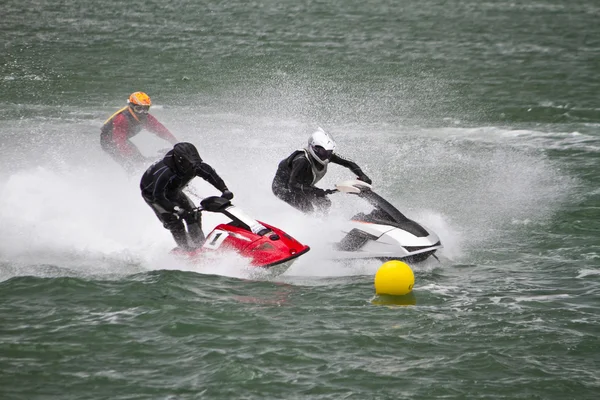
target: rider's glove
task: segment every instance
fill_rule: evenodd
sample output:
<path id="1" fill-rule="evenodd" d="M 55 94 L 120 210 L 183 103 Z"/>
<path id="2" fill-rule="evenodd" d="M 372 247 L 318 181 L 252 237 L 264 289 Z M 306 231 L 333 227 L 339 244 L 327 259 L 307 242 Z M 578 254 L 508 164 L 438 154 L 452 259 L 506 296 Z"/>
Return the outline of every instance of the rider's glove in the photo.
<path id="1" fill-rule="evenodd" d="M 227 189 L 225 189 L 222 193 L 221 197 L 226 198 L 224 199 L 230 200 L 234 197 L 233 193 Z"/>
<path id="2" fill-rule="evenodd" d="M 180 218 L 182 218 L 186 216 L 188 212 L 188 211 L 178 206 L 174 206 L 174 213 Z"/>
<path id="3" fill-rule="evenodd" d="M 319 188 L 315 187 L 313 190 L 314 193 L 316 197 L 325 197 L 327 194 L 326 190 Z"/>
<path id="4" fill-rule="evenodd" d="M 364 182 L 368 184 L 371 184 L 372 182 L 370 178 L 364 174 L 361 174 L 357 179 Z"/>

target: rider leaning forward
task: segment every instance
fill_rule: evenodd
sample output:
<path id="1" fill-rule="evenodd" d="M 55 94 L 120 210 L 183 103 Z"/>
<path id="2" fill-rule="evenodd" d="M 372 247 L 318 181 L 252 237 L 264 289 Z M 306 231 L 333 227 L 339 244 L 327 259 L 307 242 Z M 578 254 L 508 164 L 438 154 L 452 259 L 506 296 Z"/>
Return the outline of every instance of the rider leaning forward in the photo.
<path id="1" fill-rule="evenodd" d="M 136 92 L 130 95 L 126 106 L 119 110 L 107 119 L 101 129 L 101 146 L 109 155 L 129 172 L 134 171 L 136 166 L 148 160 L 130 140 L 134 136 L 144 129 L 149 131 L 173 144 L 177 143 L 177 140 L 173 134 L 153 116 L 149 114 L 149 110 L 152 104 L 150 97 L 144 92 Z"/>

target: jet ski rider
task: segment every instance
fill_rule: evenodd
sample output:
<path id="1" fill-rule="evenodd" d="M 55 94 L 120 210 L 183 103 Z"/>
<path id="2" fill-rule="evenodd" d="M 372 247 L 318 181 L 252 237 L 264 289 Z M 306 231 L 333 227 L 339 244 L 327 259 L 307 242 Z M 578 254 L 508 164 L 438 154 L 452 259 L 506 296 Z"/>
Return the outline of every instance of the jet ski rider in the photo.
<path id="1" fill-rule="evenodd" d="M 222 197 L 230 200 L 234 197 L 221 178 L 212 167 L 203 161 L 194 145 L 186 142 L 176 143 L 173 149 L 166 153 L 165 157 L 148 168 L 141 179 L 140 185 L 142 196 L 146 202 L 152 209 L 165 228 L 171 232 L 178 246 L 186 250 L 190 250 L 200 247 L 205 240 L 201 225 L 201 213 L 195 210 L 195 205 L 182 191 L 189 182 L 196 176 L 201 177 L 222 192 Z M 186 232 L 184 221 L 187 228 Z"/>
<path id="2" fill-rule="evenodd" d="M 145 92 L 136 92 L 131 94 L 128 100 L 128 105 L 119 110 L 106 120 L 101 129 L 101 146 L 112 158 L 125 168 L 128 172 L 132 172 L 136 165 L 147 160 L 133 143 L 129 139 L 136 135 L 143 129 L 145 129 L 168 141 L 172 144 L 177 143 L 177 140 L 173 134 L 153 116 L 149 114 L 149 109 L 152 104 L 150 97 Z"/>
<path id="3" fill-rule="evenodd" d="M 326 191 L 315 186 L 326 174 L 329 163 L 337 164 L 347 168 L 357 175 L 359 180 L 371 184 L 371 180 L 361 169 L 357 164 L 334 153 L 336 145 L 334 139 L 320 127 L 309 138 L 307 147 L 295 151 L 285 159 L 280 162 L 272 184 L 272 192 L 279 198 L 294 207 L 306 213 L 314 212 L 315 210 L 328 211 L 332 202 L 326 197 Z"/>

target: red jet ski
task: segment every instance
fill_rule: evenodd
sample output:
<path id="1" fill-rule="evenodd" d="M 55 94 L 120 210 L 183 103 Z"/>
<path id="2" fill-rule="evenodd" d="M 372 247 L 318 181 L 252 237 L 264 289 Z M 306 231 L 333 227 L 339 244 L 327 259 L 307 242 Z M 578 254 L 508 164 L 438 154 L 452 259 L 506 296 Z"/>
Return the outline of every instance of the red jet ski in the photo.
<path id="1" fill-rule="evenodd" d="M 189 257 L 192 261 L 197 260 L 204 254 L 208 252 L 220 252 L 233 251 L 249 259 L 252 266 L 257 267 L 276 270 L 280 274 L 289 268 L 295 259 L 309 251 L 310 247 L 301 243 L 280 229 L 260 221 L 251 218 L 225 198 L 216 196 L 211 196 L 202 200 L 198 210 L 219 213 L 225 215 L 232 220 L 228 223 L 217 225 L 207 237 L 202 247 L 189 251 L 184 250 L 178 247 L 173 249 L 173 253 Z"/>

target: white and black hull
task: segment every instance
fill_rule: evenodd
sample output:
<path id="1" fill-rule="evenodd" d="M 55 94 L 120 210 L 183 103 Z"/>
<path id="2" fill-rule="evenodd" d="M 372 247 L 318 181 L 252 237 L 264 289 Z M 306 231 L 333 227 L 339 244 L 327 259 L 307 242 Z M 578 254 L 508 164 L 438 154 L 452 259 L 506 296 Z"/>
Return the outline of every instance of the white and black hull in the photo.
<path id="1" fill-rule="evenodd" d="M 420 262 L 435 254 L 435 252 L 443 247 L 439 238 L 435 233 L 424 226 L 406 217 L 391 204 L 371 190 L 371 186 L 359 181 L 350 181 L 337 185 L 339 191 L 355 194 L 369 202 L 375 208 L 368 214 L 360 213 L 355 215 L 342 231 L 342 237 L 334 245 L 334 259 L 371 259 L 388 260 L 395 259 L 410 262 Z"/>

